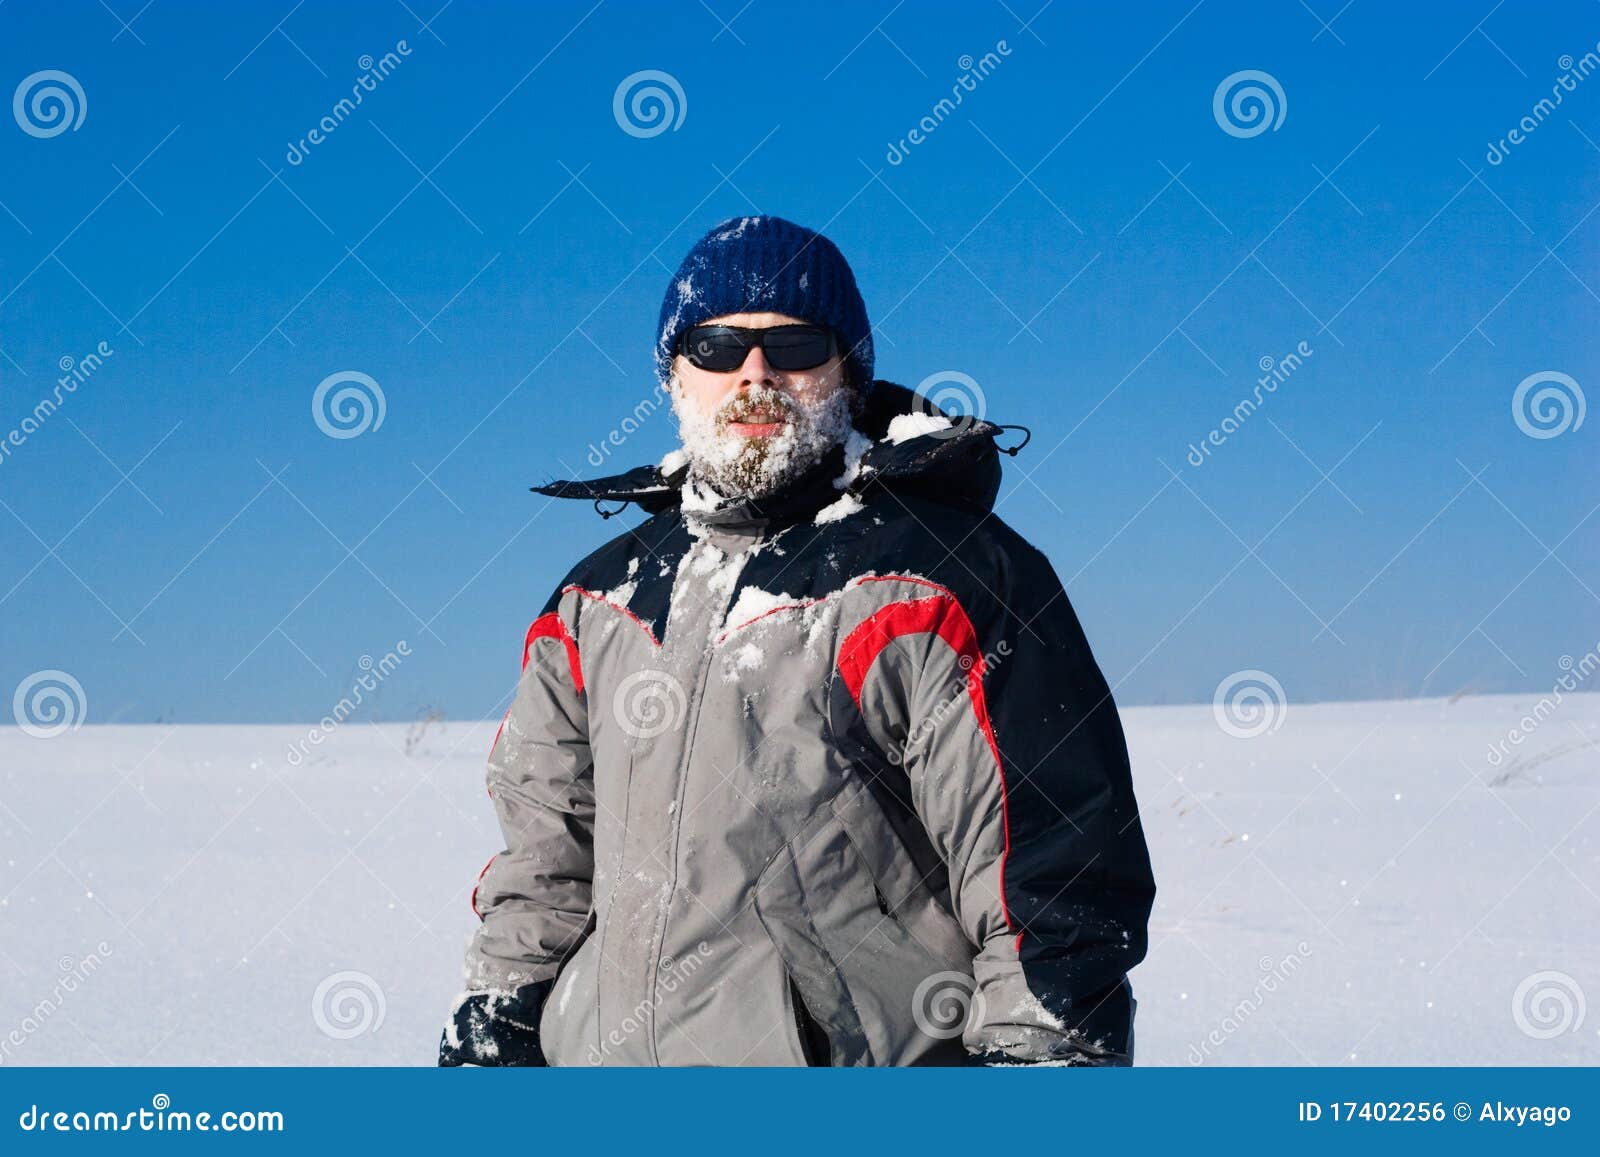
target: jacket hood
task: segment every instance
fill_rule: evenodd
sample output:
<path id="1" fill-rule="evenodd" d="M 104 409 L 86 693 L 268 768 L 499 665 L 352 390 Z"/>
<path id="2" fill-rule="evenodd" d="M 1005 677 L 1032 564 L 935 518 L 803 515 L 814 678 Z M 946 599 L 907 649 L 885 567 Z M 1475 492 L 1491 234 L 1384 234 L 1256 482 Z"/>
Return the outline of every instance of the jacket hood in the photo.
<path id="1" fill-rule="evenodd" d="M 921 396 L 896 383 L 878 379 L 870 390 L 854 428 L 872 441 L 851 481 L 841 486 L 837 481 L 845 472 L 845 448 L 837 447 L 814 467 L 776 495 L 732 500 L 708 512 L 695 511 L 696 518 L 724 525 L 767 521 L 811 513 L 846 493 L 860 497 L 880 488 L 928 500 L 971 514 L 988 514 L 997 495 L 1001 478 L 1000 453 L 1015 455 L 1027 442 L 1026 427 L 999 425 L 980 418 L 955 418 L 949 427 L 895 441 L 887 440 L 890 424 L 898 417 L 919 414 L 948 417 Z M 651 515 L 679 508 L 689 468 L 686 463 L 667 473 L 655 465 L 639 466 L 622 473 L 590 480 L 559 480 L 532 487 L 534 492 L 554 497 L 591 500 L 604 518 L 621 512 L 602 508 L 605 502 L 633 503 Z M 995 441 L 1005 430 L 1024 430 L 1023 442 L 1011 447 L 999 447 Z"/>

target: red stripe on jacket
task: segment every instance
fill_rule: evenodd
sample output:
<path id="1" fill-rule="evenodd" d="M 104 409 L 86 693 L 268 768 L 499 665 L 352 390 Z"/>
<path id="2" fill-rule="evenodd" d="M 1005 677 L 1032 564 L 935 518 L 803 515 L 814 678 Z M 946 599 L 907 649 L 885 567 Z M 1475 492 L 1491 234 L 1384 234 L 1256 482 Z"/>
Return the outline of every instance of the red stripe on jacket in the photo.
<path id="1" fill-rule="evenodd" d="M 541 616 L 531 624 L 525 638 L 521 665 L 524 671 L 530 659 L 534 643 L 541 638 L 554 638 L 562 642 L 566 651 L 569 667 L 575 690 L 581 693 L 585 689 L 578 648 L 565 623 L 557 612 L 549 612 Z M 484 916 L 477 908 L 477 895 L 482 880 L 494 860 L 493 855 L 478 875 L 469 901 L 473 911 L 481 920 Z M 498 746 L 505 724 L 512 710 L 508 708 L 491 745 L 491 752 Z M 493 798 L 492 789 L 488 795 Z"/>
<path id="2" fill-rule="evenodd" d="M 953 592 L 928 580 L 909 576 L 870 576 L 859 581 L 900 581 L 932 588 L 938 594 L 887 604 L 851 630 L 841 647 L 837 668 L 859 710 L 862 689 L 871 668 L 885 647 L 901 636 L 933 632 L 950 646 L 963 670 L 975 720 L 991 752 L 999 781 L 1004 842 L 999 871 L 999 890 L 1002 913 L 1008 930 L 1014 930 L 1004 892 L 1005 867 L 1010 851 L 1009 816 L 1005 772 L 991 722 L 982 681 L 986 668 L 973 624 Z M 1021 932 L 1016 939 L 1020 948 Z"/>
<path id="3" fill-rule="evenodd" d="M 552 611 L 541 616 L 533 622 L 528 631 L 525 641 L 522 664 L 525 669 L 530 657 L 533 643 L 540 638 L 557 638 L 564 644 L 575 689 L 581 693 L 584 688 L 584 684 L 577 643 L 572 637 L 565 622 L 557 612 Z"/>

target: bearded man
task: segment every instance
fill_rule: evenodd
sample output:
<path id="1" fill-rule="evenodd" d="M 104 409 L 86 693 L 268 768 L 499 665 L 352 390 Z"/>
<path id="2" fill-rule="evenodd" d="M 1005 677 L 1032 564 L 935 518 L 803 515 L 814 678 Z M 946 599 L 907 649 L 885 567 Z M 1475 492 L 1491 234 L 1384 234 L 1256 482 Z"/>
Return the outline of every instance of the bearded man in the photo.
<path id="1" fill-rule="evenodd" d="M 848 263 L 828 238 L 775 216 L 725 221 L 694 245 L 667 289 L 655 357 L 678 419 L 683 446 L 661 463 L 600 480 L 538 486 L 542 494 L 639 505 L 648 518 L 583 559 L 560 584 L 524 637 L 521 682 L 490 754 L 487 780 L 506 842 L 481 874 L 472 903 L 482 921 L 467 952 L 466 982 L 441 1039 L 440 1065 L 778 1065 L 1131 1064 L 1135 1004 L 1126 973 L 1144 957 L 1154 887 L 1117 710 L 1061 585 L 1046 558 L 991 512 L 1000 482 L 1000 425 L 942 414 L 906 388 L 876 379 L 869 317 Z"/>

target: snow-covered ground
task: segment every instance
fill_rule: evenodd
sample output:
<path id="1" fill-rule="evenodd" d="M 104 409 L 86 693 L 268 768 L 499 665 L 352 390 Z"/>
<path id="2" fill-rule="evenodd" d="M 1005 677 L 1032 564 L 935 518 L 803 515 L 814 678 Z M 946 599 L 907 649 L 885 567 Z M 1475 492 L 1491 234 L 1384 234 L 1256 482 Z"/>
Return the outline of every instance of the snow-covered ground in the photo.
<path id="1" fill-rule="evenodd" d="M 1548 717 L 1519 724 L 1536 700 L 1516 697 L 1290 706 L 1277 729 L 1249 739 L 1227 733 L 1208 706 L 1129 709 L 1124 714 L 1159 887 L 1150 958 L 1136 973 L 1139 1062 L 1149 1064 L 1600 1064 L 1600 694 L 1567 696 Z M 305 726 L 89 726 L 48 740 L 0 727 L 0 1064 L 429 1064 L 442 1017 L 456 986 L 474 876 L 500 843 L 481 779 L 492 723 L 341 727 L 297 767 L 289 751 L 308 735 Z M 1496 764 L 1489 752 L 1511 729 L 1532 733 Z"/>

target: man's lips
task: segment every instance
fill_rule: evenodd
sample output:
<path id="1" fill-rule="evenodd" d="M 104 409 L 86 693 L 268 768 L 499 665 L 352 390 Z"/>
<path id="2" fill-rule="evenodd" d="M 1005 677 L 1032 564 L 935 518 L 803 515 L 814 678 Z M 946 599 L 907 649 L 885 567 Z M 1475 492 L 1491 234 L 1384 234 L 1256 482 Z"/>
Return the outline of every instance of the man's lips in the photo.
<path id="1" fill-rule="evenodd" d="M 751 438 L 767 437 L 779 432 L 788 423 L 788 414 L 782 406 L 756 405 L 745 407 L 740 407 L 727 416 L 724 424 L 727 431 L 738 437 Z"/>

